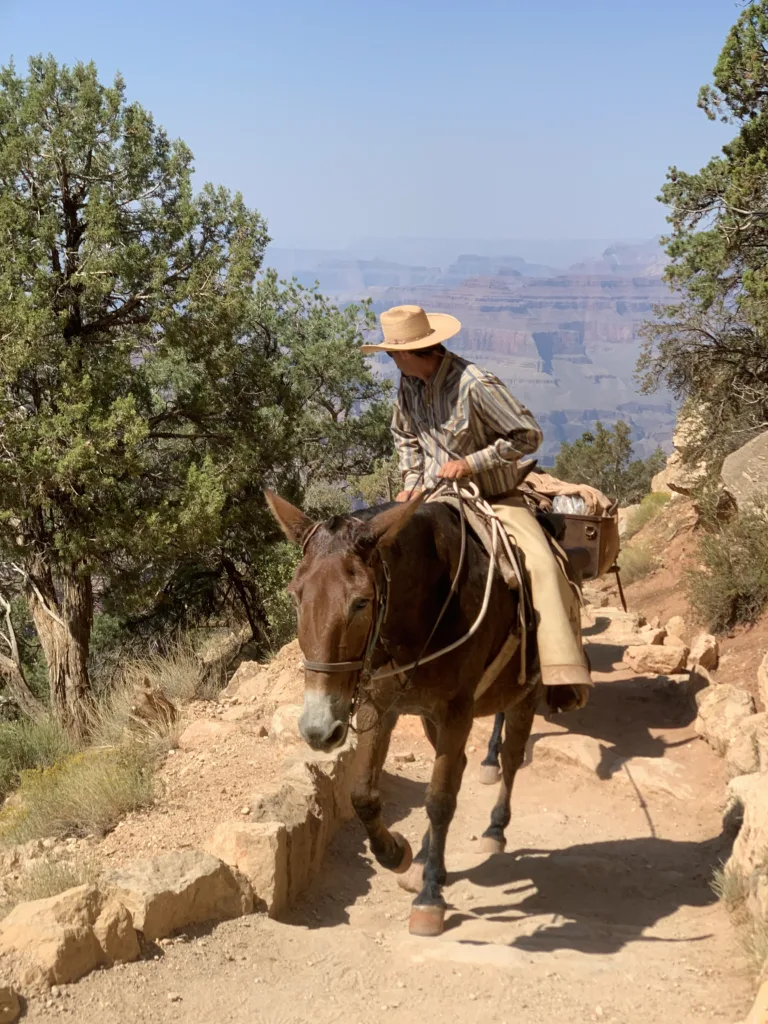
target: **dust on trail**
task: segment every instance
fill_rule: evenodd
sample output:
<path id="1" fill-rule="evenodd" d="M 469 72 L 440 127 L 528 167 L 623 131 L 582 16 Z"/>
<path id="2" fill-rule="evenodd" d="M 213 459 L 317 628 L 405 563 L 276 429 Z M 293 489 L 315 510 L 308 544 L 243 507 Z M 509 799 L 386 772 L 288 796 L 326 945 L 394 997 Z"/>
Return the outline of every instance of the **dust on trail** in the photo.
<path id="1" fill-rule="evenodd" d="M 240 1024 L 332 1024 L 481 1021 L 487 1024 L 601 1023 L 668 1024 L 717 1021 L 734 1024 L 748 1014 L 751 984 L 726 915 L 709 888 L 713 869 L 728 855 L 727 839 L 721 836 L 722 762 L 693 734 L 691 710 L 675 684 L 630 678 L 616 670 L 600 679 L 587 710 L 549 721 L 537 717 L 526 764 L 517 777 L 506 853 L 488 858 L 478 852 L 477 838 L 486 827 L 496 789 L 479 785 L 476 773 L 490 732 L 490 720 L 476 723 L 458 810 L 449 836 L 446 932 L 440 939 L 413 939 L 407 932 L 411 896 L 399 889 L 394 876 L 377 869 L 366 849 L 361 826 L 351 821 L 336 837 L 319 880 L 284 924 L 253 916 L 158 945 L 152 959 L 88 977 L 49 1001 L 30 1005 L 28 1021 L 70 1019 L 82 1024 L 124 1024 L 135 1021 Z M 397 728 L 382 787 L 387 819 L 417 844 L 425 827 L 423 799 L 432 756 L 417 719 L 404 719 Z M 606 671 L 621 658 L 621 649 L 593 643 L 592 659 Z M 413 752 L 415 761 L 395 760 Z"/>

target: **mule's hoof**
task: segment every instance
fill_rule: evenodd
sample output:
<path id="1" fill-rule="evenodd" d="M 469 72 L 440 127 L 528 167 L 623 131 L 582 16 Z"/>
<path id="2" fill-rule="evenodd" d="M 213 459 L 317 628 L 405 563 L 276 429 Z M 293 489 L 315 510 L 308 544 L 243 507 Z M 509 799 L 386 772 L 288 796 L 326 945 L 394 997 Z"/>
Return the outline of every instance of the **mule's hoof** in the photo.
<path id="1" fill-rule="evenodd" d="M 409 934 L 424 937 L 436 937 L 442 934 L 444 928 L 445 906 L 414 905 L 411 910 L 409 924 Z"/>
<path id="2" fill-rule="evenodd" d="M 401 888 L 411 893 L 418 894 L 423 889 L 423 881 L 424 865 L 416 862 L 415 861 L 406 872 L 398 875 L 397 882 Z"/>
<path id="3" fill-rule="evenodd" d="M 405 874 L 411 867 L 413 860 L 413 855 L 411 846 L 407 839 L 399 833 L 393 831 L 391 834 L 396 844 L 403 852 L 401 861 L 398 867 L 392 869 L 396 874 L 401 875 Z"/>
<path id="4" fill-rule="evenodd" d="M 484 785 L 494 785 L 498 783 L 502 776 L 500 768 L 494 765 L 481 765 L 478 774 L 478 781 Z"/>
<path id="5" fill-rule="evenodd" d="M 480 852 L 487 854 L 499 854 L 505 852 L 506 841 L 496 839 L 490 836 L 481 836 L 478 846 Z"/>

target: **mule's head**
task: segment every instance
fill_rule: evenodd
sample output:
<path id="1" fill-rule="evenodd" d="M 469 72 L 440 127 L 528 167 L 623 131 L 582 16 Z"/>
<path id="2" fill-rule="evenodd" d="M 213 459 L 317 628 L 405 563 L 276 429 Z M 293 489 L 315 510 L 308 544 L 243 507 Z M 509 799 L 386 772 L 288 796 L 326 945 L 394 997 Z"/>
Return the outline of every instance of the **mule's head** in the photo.
<path id="1" fill-rule="evenodd" d="M 380 573 L 380 551 L 391 544 L 422 502 L 420 497 L 385 510 L 364 523 L 350 516 L 337 516 L 319 525 L 272 491 L 264 491 L 269 507 L 288 539 L 303 548 L 304 556 L 288 588 L 297 610 L 299 644 L 306 662 L 329 668 L 305 671 L 304 709 L 298 724 L 302 736 L 312 749 L 329 751 L 343 744 L 346 738 L 360 669 L 334 671 L 330 666 L 362 661 L 376 620 L 377 580 Z"/>

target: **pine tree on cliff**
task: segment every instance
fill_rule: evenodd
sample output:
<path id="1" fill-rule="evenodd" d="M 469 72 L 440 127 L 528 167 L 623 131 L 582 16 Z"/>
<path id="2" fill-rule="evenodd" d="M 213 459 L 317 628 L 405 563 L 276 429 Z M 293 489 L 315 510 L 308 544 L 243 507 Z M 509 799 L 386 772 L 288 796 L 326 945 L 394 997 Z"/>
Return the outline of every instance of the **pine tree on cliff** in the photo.
<path id="1" fill-rule="evenodd" d="M 719 155 L 694 175 L 672 166 L 659 198 L 670 207 L 671 234 L 664 241 L 671 260 L 665 276 L 679 301 L 656 311 L 660 321 L 643 328 L 647 341 L 639 367 L 647 391 L 666 383 L 680 399 L 707 410 L 702 449 L 724 453 L 748 440 L 752 430 L 768 422 L 768 0 L 748 5 L 730 32 L 714 70 L 714 85 L 701 88 L 699 104 L 709 118 L 737 126 L 737 134 Z"/>
<path id="2" fill-rule="evenodd" d="M 0 555 L 23 589 L 47 662 L 51 707 L 62 721 L 81 729 L 91 691 L 87 659 L 94 611 L 94 580 L 140 611 L 150 593 L 188 610 L 196 599 L 210 608 L 216 587 L 236 598 L 255 632 L 265 620 L 258 575 L 275 571 L 266 561 L 274 526 L 262 503 L 259 485 L 265 477 L 295 496 L 313 473 L 333 480 L 362 470 L 385 450 L 386 420 L 376 401 L 381 390 L 367 371 L 358 343 L 367 312 L 354 307 L 340 313 L 311 291 L 279 286 L 274 273 L 256 279 L 268 239 L 263 219 L 236 195 L 210 185 L 192 192 L 192 156 L 182 142 L 172 142 L 140 105 L 126 102 L 123 82 L 102 86 L 93 65 L 58 66 L 53 59 L 35 58 L 23 78 L 10 66 L 0 70 Z M 361 403 L 370 403 L 365 417 L 350 415 Z"/>

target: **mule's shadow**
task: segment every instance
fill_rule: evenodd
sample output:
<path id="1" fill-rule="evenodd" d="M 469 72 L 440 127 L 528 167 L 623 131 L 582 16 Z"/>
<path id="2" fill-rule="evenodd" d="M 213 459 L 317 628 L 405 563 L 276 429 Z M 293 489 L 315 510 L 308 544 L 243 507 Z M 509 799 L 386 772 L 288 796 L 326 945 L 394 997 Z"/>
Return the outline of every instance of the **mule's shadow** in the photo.
<path id="1" fill-rule="evenodd" d="M 366 834 L 362 824 L 354 817 L 338 830 L 325 855 L 322 874 L 303 895 L 295 907 L 285 918 L 286 923 L 316 929 L 349 923 L 349 908 L 368 894 L 377 875 L 368 847 Z M 412 809 L 424 807 L 426 784 L 384 771 L 379 779 L 384 820 L 388 827 L 396 829 L 399 822 L 406 818 Z"/>
<path id="2" fill-rule="evenodd" d="M 689 942 L 707 939 L 708 933 L 672 938 L 644 937 L 644 932 L 683 906 L 704 907 L 717 902 L 710 883 L 714 869 L 727 857 L 733 842 L 733 827 L 728 828 L 718 837 L 698 843 L 654 838 L 639 838 L 583 844 L 556 851 L 520 850 L 514 853 L 498 855 L 466 871 L 450 874 L 449 884 L 465 879 L 477 886 L 500 890 L 510 899 L 486 905 L 473 905 L 472 914 L 453 913 L 446 919 L 446 930 L 457 930 L 462 923 L 478 918 L 508 924 L 532 916 L 549 918 L 529 934 L 515 936 L 509 944 L 524 951 L 539 952 L 567 949 L 590 954 L 613 954 L 631 942 Z M 460 932 L 455 937 L 458 942 L 477 942 L 470 938 L 462 939 Z"/>
<path id="3" fill-rule="evenodd" d="M 669 749 L 690 743 L 695 738 L 689 735 L 670 742 L 662 733 L 681 730 L 690 725 L 696 717 L 695 690 L 705 682 L 694 678 L 687 683 L 639 677 L 597 682 L 592 690 L 586 707 L 578 711 L 552 717 L 545 715 L 545 720 L 566 729 L 567 733 L 541 730 L 535 722 L 526 754 L 526 764 L 530 763 L 536 742 L 543 737 L 571 734 L 581 735 L 597 740 L 601 747 L 602 757 L 596 773 L 600 779 L 609 779 L 630 757 L 662 758 Z M 590 658 L 596 645 L 590 644 Z"/>

